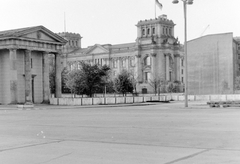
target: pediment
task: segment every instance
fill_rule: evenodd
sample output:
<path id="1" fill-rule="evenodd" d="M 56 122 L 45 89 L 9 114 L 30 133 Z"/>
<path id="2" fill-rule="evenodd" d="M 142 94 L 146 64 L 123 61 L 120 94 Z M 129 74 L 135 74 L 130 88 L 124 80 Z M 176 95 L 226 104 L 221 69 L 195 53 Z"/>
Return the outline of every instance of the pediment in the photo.
<path id="1" fill-rule="evenodd" d="M 109 51 L 105 48 L 100 45 L 96 45 L 94 46 L 87 51 L 86 54 L 96 54 L 109 53 Z"/>
<path id="2" fill-rule="evenodd" d="M 30 27 L 18 29 L 11 30 L 5 31 L 1 31 L 0 34 L 0 39 L 15 38 L 22 39 L 29 39 L 35 41 L 43 41 L 54 42 L 58 44 L 63 44 L 67 43 L 67 40 L 66 40 L 60 36 L 54 33 L 43 26 L 37 26 L 33 27 Z"/>
<path id="3" fill-rule="evenodd" d="M 22 37 L 32 39 L 42 40 L 46 41 L 50 41 L 55 42 L 59 40 L 57 40 L 53 37 L 52 37 L 40 30 L 38 31 L 37 31 L 20 36 Z"/>

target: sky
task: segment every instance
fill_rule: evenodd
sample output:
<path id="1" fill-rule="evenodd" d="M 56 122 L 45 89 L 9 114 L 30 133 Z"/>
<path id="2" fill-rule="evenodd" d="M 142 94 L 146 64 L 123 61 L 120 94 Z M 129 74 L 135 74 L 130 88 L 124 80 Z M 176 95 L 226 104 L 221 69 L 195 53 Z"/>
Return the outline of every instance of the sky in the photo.
<path id="1" fill-rule="evenodd" d="M 64 16 L 65 14 L 66 28 L 67 32 L 79 33 L 82 37 L 82 48 L 96 44 L 119 44 L 135 42 L 137 35 L 137 28 L 135 25 L 141 20 L 155 18 L 155 0 L 0 0 L 0 23 L 1 21 L 0 31 L 42 25 L 55 33 L 64 32 Z M 232 32 L 234 36 L 240 36 L 240 13 L 239 15 L 240 0 L 194 0 L 192 5 L 187 5 L 187 40 L 191 40 L 202 36 L 211 34 Z M 163 7 L 161 11 L 157 6 L 156 10 L 157 16 L 164 14 L 176 24 L 175 29 L 175 37 L 178 37 L 182 44 L 184 40 L 184 27 L 183 4 L 181 0 L 179 0 L 179 4 L 173 4 L 171 0 L 159 0 Z"/>

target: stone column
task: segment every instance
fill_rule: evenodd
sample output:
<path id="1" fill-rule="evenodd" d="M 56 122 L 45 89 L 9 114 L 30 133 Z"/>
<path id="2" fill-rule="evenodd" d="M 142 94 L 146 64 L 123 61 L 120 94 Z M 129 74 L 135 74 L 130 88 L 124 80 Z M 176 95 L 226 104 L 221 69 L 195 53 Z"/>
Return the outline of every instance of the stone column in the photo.
<path id="1" fill-rule="evenodd" d="M 17 104 L 18 102 L 18 93 L 17 76 L 17 55 L 16 53 L 17 49 L 16 49 L 12 48 L 14 49 L 9 49 L 10 69 L 10 86 L 11 100 L 11 104 Z"/>
<path id="2" fill-rule="evenodd" d="M 169 81 L 170 80 L 169 75 L 169 54 L 167 54 L 165 55 L 166 63 L 166 81 Z"/>
<path id="3" fill-rule="evenodd" d="M 55 98 L 61 98 L 61 93 L 62 95 L 61 88 L 61 74 L 62 70 L 61 65 L 61 53 L 57 53 L 56 55 L 55 53 Z"/>
<path id="4" fill-rule="evenodd" d="M 50 91 L 49 76 L 49 61 L 48 54 L 50 53 L 46 52 L 43 52 L 42 62 L 42 66 L 43 70 L 42 68 L 43 84 L 43 103 L 49 103 Z"/>
<path id="5" fill-rule="evenodd" d="M 25 99 L 26 102 L 24 103 L 28 104 L 32 104 L 32 98 L 31 94 L 32 90 L 31 85 L 32 76 L 31 71 L 31 51 L 29 50 L 25 50 L 25 97 L 26 101 Z"/>
<path id="6" fill-rule="evenodd" d="M 122 70 L 122 57 L 118 57 L 118 62 L 119 70 L 119 74 Z"/>
<path id="7" fill-rule="evenodd" d="M 180 66 L 180 55 L 179 54 L 176 54 L 174 55 L 175 59 L 175 80 L 181 81 L 180 80 L 180 75 L 181 71 Z"/>
<path id="8" fill-rule="evenodd" d="M 142 54 L 137 54 L 136 56 L 137 60 L 137 71 L 138 81 L 140 84 L 143 80 L 142 71 L 141 55 Z"/>
<path id="9" fill-rule="evenodd" d="M 156 53 L 151 53 L 151 57 L 152 63 L 151 61 L 152 65 L 152 69 L 151 67 L 152 73 L 152 80 L 153 78 L 157 78 L 156 75 L 157 75 L 156 70 Z"/>

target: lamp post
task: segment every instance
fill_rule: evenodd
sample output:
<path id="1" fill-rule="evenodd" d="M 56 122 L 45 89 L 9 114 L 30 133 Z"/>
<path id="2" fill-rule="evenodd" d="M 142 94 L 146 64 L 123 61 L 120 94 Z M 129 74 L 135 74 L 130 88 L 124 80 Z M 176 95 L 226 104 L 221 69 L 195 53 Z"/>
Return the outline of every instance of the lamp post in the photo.
<path id="1" fill-rule="evenodd" d="M 184 12 L 184 54 L 185 52 L 184 58 L 185 74 L 184 72 L 185 78 L 185 107 L 188 107 L 188 75 L 187 71 L 188 73 L 187 64 L 187 15 L 186 17 L 187 13 L 187 4 L 189 5 L 193 4 L 193 0 L 182 0 L 183 4 Z M 174 4 L 176 4 L 180 1 L 178 0 L 173 0 L 172 3 Z"/>

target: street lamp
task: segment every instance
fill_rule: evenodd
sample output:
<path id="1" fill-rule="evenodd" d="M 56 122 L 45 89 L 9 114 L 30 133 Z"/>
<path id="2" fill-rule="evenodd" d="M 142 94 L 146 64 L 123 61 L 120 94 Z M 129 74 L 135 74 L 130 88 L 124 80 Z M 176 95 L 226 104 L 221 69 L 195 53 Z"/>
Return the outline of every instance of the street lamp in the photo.
<path id="1" fill-rule="evenodd" d="M 186 15 L 187 11 L 187 4 L 189 5 L 193 4 L 193 0 L 182 0 L 183 4 L 184 12 L 184 49 L 185 57 L 184 61 L 185 69 L 185 75 L 184 73 L 185 77 L 185 107 L 188 107 L 188 78 L 187 71 L 188 73 L 187 64 L 187 19 Z M 176 4 L 180 1 L 178 0 L 173 0 L 172 3 L 174 4 Z"/>

